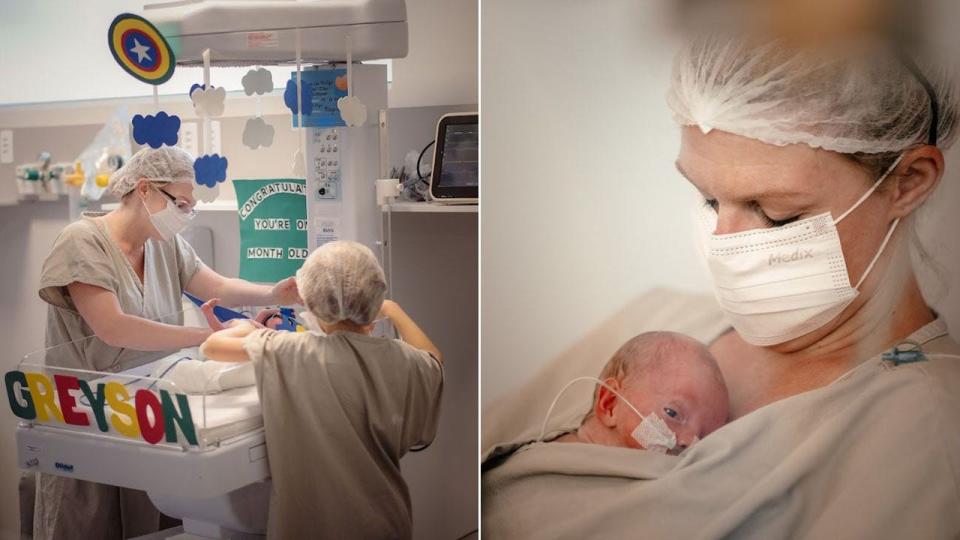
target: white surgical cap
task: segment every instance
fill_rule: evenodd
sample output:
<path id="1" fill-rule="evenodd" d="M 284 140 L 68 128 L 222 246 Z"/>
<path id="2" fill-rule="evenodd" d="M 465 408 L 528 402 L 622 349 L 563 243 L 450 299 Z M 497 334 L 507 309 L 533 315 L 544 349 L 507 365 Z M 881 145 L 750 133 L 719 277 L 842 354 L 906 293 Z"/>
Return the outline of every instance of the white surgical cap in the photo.
<path id="1" fill-rule="evenodd" d="M 362 244 L 345 241 L 326 243 L 311 254 L 297 273 L 298 288 L 305 305 L 318 320 L 328 324 L 349 321 L 366 326 L 374 321 L 382 305 L 386 291 L 386 283 L 383 270 L 371 250 Z"/>
<path id="2" fill-rule="evenodd" d="M 163 146 L 156 149 L 145 147 L 134 154 L 129 161 L 111 175 L 109 182 L 109 188 L 112 194 L 118 198 L 122 197 L 133 190 L 139 180 L 145 178 L 151 181 L 176 183 L 185 182 L 193 182 L 195 177 L 192 158 L 189 153 L 177 147 Z"/>
<path id="3" fill-rule="evenodd" d="M 681 50 L 676 59 L 667 100 L 679 124 L 697 126 L 705 133 L 717 129 L 776 145 L 799 143 L 843 153 L 899 152 L 913 144 L 927 142 L 932 118 L 931 100 L 923 85 L 894 51 L 872 44 L 862 44 L 837 52 L 790 49 L 778 43 L 751 44 L 746 40 L 713 36 L 694 40 Z M 929 82 L 939 107 L 937 137 L 939 147 L 944 148 L 950 144 L 954 130 L 957 94 L 947 73 L 943 69 L 926 66 L 918 69 Z"/>

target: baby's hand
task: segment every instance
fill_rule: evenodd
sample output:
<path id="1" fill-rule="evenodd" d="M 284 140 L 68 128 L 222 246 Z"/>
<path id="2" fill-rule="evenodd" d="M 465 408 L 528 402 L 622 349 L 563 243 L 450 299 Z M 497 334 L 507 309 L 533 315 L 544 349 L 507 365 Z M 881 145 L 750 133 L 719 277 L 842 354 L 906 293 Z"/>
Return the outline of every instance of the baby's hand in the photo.
<path id="1" fill-rule="evenodd" d="M 214 307 L 219 304 L 219 298 L 214 298 L 209 300 L 200 307 L 200 309 L 204 316 L 208 324 L 213 331 L 218 331 L 224 329 L 225 327 L 214 314 Z"/>

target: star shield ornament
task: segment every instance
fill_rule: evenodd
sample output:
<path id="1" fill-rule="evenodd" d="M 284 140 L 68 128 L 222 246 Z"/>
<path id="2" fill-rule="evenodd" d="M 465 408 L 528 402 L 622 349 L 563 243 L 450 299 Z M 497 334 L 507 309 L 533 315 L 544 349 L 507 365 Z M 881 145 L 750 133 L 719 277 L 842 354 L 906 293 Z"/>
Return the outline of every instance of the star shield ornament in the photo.
<path id="1" fill-rule="evenodd" d="M 153 24 L 138 15 L 124 13 L 115 17 L 108 30 L 108 45 L 113 57 L 122 68 L 140 81 L 155 85 L 163 84 L 173 75 L 176 62 L 174 53 L 166 40 Z"/>

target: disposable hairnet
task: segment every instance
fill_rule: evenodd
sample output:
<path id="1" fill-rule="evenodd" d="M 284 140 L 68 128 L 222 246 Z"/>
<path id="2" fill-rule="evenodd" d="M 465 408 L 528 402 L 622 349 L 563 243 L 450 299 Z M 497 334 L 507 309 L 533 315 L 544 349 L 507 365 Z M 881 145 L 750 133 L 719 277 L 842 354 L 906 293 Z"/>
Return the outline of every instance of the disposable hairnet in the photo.
<path id="1" fill-rule="evenodd" d="M 177 147 L 163 146 L 156 149 L 145 147 L 134 154 L 129 161 L 111 175 L 109 182 L 109 188 L 112 194 L 119 198 L 133 190 L 139 179 L 144 178 L 152 181 L 177 183 L 182 182 L 193 182 L 195 177 L 192 158 L 189 153 Z"/>
<path id="2" fill-rule="evenodd" d="M 712 36 L 694 40 L 681 50 L 676 59 L 667 101 L 680 125 L 697 125 L 704 133 L 717 129 L 776 145 L 799 143 L 843 153 L 900 152 L 912 144 L 927 142 L 932 116 L 930 99 L 923 85 L 894 50 L 874 44 L 860 44 L 838 51 L 792 49 L 775 42 L 752 44 L 745 40 Z M 952 141 L 957 109 L 957 93 L 945 69 L 922 64 L 918 70 L 929 82 L 939 105 L 937 137 L 939 146 L 945 149 Z"/>
<path id="3" fill-rule="evenodd" d="M 383 271 L 371 250 L 362 244 L 345 241 L 326 243 L 311 254 L 297 273 L 298 289 L 308 310 L 320 321 L 329 324 L 345 321 L 351 321 L 360 325 L 367 325 L 374 321 L 382 305 L 386 291 L 386 283 Z"/>

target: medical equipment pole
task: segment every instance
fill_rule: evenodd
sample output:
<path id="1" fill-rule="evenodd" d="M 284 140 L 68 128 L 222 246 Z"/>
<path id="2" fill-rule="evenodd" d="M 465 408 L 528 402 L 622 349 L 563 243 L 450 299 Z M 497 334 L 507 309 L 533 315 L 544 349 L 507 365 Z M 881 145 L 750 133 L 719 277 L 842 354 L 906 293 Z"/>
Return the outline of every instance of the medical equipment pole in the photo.
<path id="1" fill-rule="evenodd" d="M 388 171 L 387 171 L 389 155 L 388 154 L 387 123 L 387 111 L 382 108 L 379 112 L 379 174 L 378 178 L 382 179 L 387 178 Z M 385 245 L 386 241 L 384 229 L 384 219 L 383 221 L 382 211 L 379 217 L 380 225 L 380 259 L 382 264 L 386 263 Z M 387 297 L 392 299 L 392 291 L 388 284 Z"/>
<path id="2" fill-rule="evenodd" d="M 203 129 L 204 133 L 202 155 L 208 155 L 212 144 L 211 123 L 209 114 L 203 114 Z M 210 90 L 210 49 L 206 49 L 202 52 L 204 88 L 206 90 Z"/>
<path id="3" fill-rule="evenodd" d="M 306 175 L 306 150 L 305 152 L 306 139 L 305 128 L 303 124 L 302 103 L 302 80 L 301 76 L 302 68 L 302 54 L 301 31 L 298 27 L 295 34 L 296 41 L 295 45 L 296 49 L 296 72 L 297 94 L 297 125 L 299 132 L 299 148 L 296 156 L 298 163 L 295 163 L 295 170 L 298 165 L 302 165 L 304 178 Z"/>

